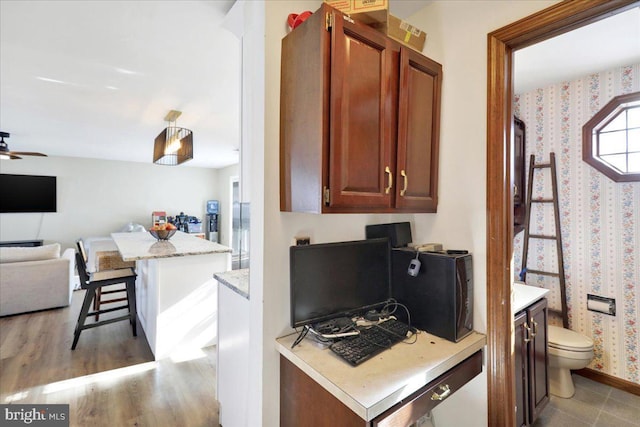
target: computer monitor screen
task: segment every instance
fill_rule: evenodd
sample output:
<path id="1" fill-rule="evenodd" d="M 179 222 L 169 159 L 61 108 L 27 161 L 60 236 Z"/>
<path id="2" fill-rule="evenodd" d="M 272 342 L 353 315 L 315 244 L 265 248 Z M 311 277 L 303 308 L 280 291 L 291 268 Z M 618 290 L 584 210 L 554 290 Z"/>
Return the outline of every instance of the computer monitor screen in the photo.
<path id="1" fill-rule="evenodd" d="M 335 317 L 363 311 L 383 304 L 391 298 L 390 244 L 387 238 L 356 241 L 298 246 L 291 246 L 290 254 L 291 326 L 297 327 L 315 323 Z"/>

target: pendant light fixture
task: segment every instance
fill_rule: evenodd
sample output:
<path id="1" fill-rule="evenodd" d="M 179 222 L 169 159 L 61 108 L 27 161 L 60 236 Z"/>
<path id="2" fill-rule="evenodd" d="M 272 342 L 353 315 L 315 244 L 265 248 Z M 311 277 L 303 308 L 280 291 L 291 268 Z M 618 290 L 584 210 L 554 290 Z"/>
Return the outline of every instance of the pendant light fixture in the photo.
<path id="1" fill-rule="evenodd" d="M 177 119 L 182 113 L 171 109 L 164 119 L 168 124 L 166 128 L 155 138 L 153 160 L 154 164 L 175 166 L 183 163 L 193 158 L 193 138 L 192 131 L 188 129 L 177 127 L 175 123 Z"/>

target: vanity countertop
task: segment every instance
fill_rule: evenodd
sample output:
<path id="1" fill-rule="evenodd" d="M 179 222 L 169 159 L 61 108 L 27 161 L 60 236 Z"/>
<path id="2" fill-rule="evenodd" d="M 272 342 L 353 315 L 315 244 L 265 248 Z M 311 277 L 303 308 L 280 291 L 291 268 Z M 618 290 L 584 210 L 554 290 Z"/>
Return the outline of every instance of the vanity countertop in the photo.
<path id="1" fill-rule="evenodd" d="M 512 289 L 512 302 L 513 314 L 517 313 L 533 303 L 543 298 L 549 293 L 548 289 L 538 287 L 529 285 L 519 282 L 515 282 Z"/>
<path id="2" fill-rule="evenodd" d="M 220 283 L 224 285 L 246 299 L 249 299 L 249 269 L 232 270 L 214 274 L 214 278 Z"/>
<path id="3" fill-rule="evenodd" d="M 112 233 L 111 235 L 124 261 L 133 261 L 158 258 L 179 257 L 183 256 L 222 253 L 231 253 L 231 248 L 179 231 L 168 241 L 157 241 L 149 232 Z"/>

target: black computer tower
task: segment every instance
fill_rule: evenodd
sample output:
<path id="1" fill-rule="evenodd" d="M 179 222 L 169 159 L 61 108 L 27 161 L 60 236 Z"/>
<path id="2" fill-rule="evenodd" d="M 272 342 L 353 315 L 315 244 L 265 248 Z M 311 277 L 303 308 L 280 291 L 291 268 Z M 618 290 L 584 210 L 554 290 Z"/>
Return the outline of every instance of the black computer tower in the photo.
<path id="1" fill-rule="evenodd" d="M 437 253 L 421 252 L 419 256 L 420 268 L 416 276 L 408 275 L 408 268 L 411 262 L 416 256 L 415 250 L 401 248 L 392 250 L 392 293 L 394 298 L 409 309 L 410 320 L 401 308 L 395 314 L 402 320 L 410 322 L 412 326 L 456 343 L 473 331 L 473 277 L 472 258 L 470 254 L 457 254 L 453 255 Z"/>

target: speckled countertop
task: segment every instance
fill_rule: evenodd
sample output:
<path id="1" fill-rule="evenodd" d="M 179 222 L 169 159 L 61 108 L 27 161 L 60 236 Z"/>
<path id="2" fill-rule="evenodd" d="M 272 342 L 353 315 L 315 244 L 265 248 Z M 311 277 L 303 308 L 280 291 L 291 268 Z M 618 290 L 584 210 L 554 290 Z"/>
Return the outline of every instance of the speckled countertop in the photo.
<path id="1" fill-rule="evenodd" d="M 242 269 L 238 270 L 233 270 L 214 274 L 214 278 L 227 287 L 243 297 L 249 300 L 249 269 Z"/>
<path id="2" fill-rule="evenodd" d="M 291 346 L 298 334 L 289 335 L 275 340 L 278 352 L 299 368 L 364 420 L 369 421 L 463 361 L 486 345 L 486 337 L 482 334 L 474 332 L 457 343 L 451 342 L 422 331 L 413 345 L 398 343 L 357 367 L 353 367 L 327 348 L 308 338 L 291 350 Z"/>
<path id="3" fill-rule="evenodd" d="M 147 232 L 113 233 L 111 235 L 124 261 L 133 261 L 149 259 L 221 253 L 231 253 L 231 248 L 197 237 L 178 231 L 169 241 L 158 241 Z"/>

